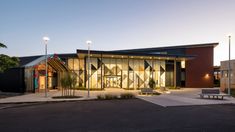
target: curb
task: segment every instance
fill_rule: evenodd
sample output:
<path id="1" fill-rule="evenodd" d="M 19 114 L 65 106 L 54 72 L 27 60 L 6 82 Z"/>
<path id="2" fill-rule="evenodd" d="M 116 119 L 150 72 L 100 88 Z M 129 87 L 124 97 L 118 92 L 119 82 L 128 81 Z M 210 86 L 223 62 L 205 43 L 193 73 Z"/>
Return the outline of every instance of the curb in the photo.
<path id="1" fill-rule="evenodd" d="M 63 100 L 47 101 L 39 101 L 23 102 L 12 102 L 0 103 L 0 105 L 7 105 L 7 104 L 11 105 L 12 104 L 16 104 L 12 106 L 4 106 L 2 107 L 0 106 L 0 110 L 5 109 L 11 108 L 15 108 L 27 106 L 37 105 L 50 103 L 54 103 L 67 102 L 71 102 L 84 101 L 97 100 L 95 99 L 91 98 L 93 99 L 74 100 Z"/>
<path id="2" fill-rule="evenodd" d="M 78 99 L 56 99 L 52 100 L 38 101 L 29 101 L 15 102 L 0 102 L 0 106 L 2 104 L 18 104 L 33 103 L 44 103 L 59 102 L 67 102 L 80 101 L 93 100 L 97 98 L 93 98 L 87 99 L 88 98 L 80 99 L 82 98 Z"/>
<path id="3" fill-rule="evenodd" d="M 16 102 L 4 103 L 0 103 L 0 105 L 2 104 L 9 104 L 10 106 L 4 106 L 2 107 L 0 106 L 0 110 L 5 109 L 12 108 L 16 108 L 28 106 L 38 105 L 50 103 L 54 103 L 67 102 L 71 102 L 86 101 L 95 101 L 97 100 L 98 101 L 103 99 L 91 98 L 91 99 L 75 100 L 64 100 L 48 101 L 42 101 L 26 102 Z M 113 99 L 116 100 L 123 100 L 121 99 Z M 11 106 L 11 104 L 16 104 L 14 105 Z M 137 98 L 132 98 L 135 99 L 139 99 Z M 105 100 L 106 99 L 102 100 L 105 101 Z M 109 100 L 108 98 L 107 100 Z"/>
<path id="4" fill-rule="evenodd" d="M 0 110 L 11 108 L 17 108 L 27 106 L 38 105 L 43 104 L 43 102 L 41 103 L 20 103 L 22 104 L 18 103 L 17 105 L 10 106 L 6 106 L 0 107 Z"/>

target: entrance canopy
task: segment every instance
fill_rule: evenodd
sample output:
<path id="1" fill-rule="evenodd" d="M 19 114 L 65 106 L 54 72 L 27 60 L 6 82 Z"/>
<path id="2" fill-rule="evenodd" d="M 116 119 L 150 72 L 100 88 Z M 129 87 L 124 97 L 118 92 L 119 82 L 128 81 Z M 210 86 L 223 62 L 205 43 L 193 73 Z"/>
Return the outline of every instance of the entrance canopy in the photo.
<path id="1" fill-rule="evenodd" d="M 62 61 L 57 55 L 53 54 L 54 55 L 48 55 L 47 60 L 49 61 L 47 61 L 49 65 L 55 69 L 57 71 L 64 72 L 69 71 L 69 68 L 64 64 L 66 63 Z M 42 56 L 38 58 L 23 66 L 21 66 L 26 68 L 30 67 L 34 67 L 40 64 L 44 64 L 45 62 L 45 56 Z"/>

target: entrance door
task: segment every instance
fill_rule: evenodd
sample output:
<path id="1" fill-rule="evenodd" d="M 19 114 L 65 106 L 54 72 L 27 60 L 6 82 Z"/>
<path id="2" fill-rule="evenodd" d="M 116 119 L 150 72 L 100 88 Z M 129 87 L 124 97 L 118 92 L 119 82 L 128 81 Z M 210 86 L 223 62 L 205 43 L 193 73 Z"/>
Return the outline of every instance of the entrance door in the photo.
<path id="1" fill-rule="evenodd" d="M 105 87 L 108 88 L 121 88 L 121 77 L 119 76 L 106 76 L 105 79 Z"/>
<path id="2" fill-rule="evenodd" d="M 39 76 L 39 91 L 41 89 L 45 89 L 45 76 Z"/>

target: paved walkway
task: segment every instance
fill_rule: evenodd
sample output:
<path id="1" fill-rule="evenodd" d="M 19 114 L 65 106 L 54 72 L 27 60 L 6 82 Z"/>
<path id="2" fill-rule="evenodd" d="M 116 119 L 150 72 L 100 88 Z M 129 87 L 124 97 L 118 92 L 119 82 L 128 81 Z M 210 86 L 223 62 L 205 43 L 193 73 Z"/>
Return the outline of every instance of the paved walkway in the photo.
<path id="1" fill-rule="evenodd" d="M 48 96 L 46 97 L 45 98 L 45 93 L 41 92 L 42 93 L 28 93 L 23 95 L 11 97 L 5 98 L 0 99 L 0 104 L 7 103 L 25 103 L 42 102 L 48 102 L 65 101 L 83 100 L 97 99 L 97 95 L 108 94 L 114 94 L 119 95 L 122 93 L 130 92 L 136 94 L 137 91 L 132 90 L 128 91 L 127 90 L 111 88 L 108 88 L 103 91 L 90 91 L 90 96 L 88 99 L 88 92 L 84 90 L 76 90 L 75 95 L 77 96 L 81 96 L 81 98 L 65 99 L 54 99 L 51 97 L 57 96 L 61 96 L 61 91 L 58 91 L 56 90 L 48 92 Z"/>
<path id="2" fill-rule="evenodd" d="M 200 88 L 182 88 L 179 90 L 170 90 L 170 93 L 164 93 L 159 96 L 149 96 L 141 95 L 143 96 L 138 96 L 139 98 L 150 102 L 155 104 L 160 105 L 165 107 L 170 106 L 180 106 L 195 105 L 199 105 L 218 104 L 235 104 L 235 99 L 232 97 L 225 97 L 224 100 L 210 99 L 201 99 L 198 94 L 202 91 L 201 90 Z"/>
<path id="3" fill-rule="evenodd" d="M 166 107 L 169 106 L 177 106 L 198 105 L 219 104 L 231 104 L 231 103 L 235 104 L 235 99 L 232 97 L 227 97 L 226 96 L 224 100 L 206 99 L 201 99 L 198 94 L 201 92 L 201 89 L 195 88 L 182 88 L 179 90 L 173 90 L 167 91 L 171 93 L 164 93 L 158 96 L 156 95 L 150 96 L 152 95 L 138 95 L 139 90 L 129 90 L 131 91 L 121 89 L 113 88 L 107 88 L 103 91 L 90 91 L 90 98 L 87 97 L 87 91 L 81 90 L 77 90 L 75 94 L 77 96 L 82 96 L 81 98 L 67 99 L 54 99 L 51 97 L 55 96 L 59 96 L 61 95 L 61 91 L 52 91 L 48 92 L 48 97 L 46 98 L 44 93 L 30 93 L 22 95 L 0 99 L 0 104 L 15 103 L 23 103 L 44 102 L 49 102 L 64 101 L 85 100 L 96 99 L 97 95 L 106 94 L 115 94 L 119 95 L 122 93 L 130 92 L 138 96 L 136 97 L 152 103 Z"/>

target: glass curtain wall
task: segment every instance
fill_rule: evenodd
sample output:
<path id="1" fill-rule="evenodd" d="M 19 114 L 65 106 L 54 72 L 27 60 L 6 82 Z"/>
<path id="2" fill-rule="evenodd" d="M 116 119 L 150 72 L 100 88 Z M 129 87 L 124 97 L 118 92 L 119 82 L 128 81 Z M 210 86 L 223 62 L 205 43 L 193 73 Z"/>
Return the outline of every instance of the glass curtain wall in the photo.
<path id="1" fill-rule="evenodd" d="M 69 69 L 75 73 L 76 73 L 77 77 L 77 82 L 76 87 L 85 87 L 84 82 L 85 74 L 85 70 L 84 65 L 85 67 L 84 60 L 84 59 L 73 58 L 69 58 L 67 62 L 68 62 L 68 65 Z"/>
<path id="2" fill-rule="evenodd" d="M 174 81 L 173 76 L 172 65 L 170 65 L 170 68 L 167 68 L 168 63 L 164 60 L 148 59 L 122 58 L 111 58 L 91 57 L 90 62 L 91 73 L 90 82 L 90 88 L 115 88 L 136 89 L 149 87 L 148 83 L 152 77 L 156 83 L 156 87 L 172 86 Z M 86 87 L 88 83 L 87 78 L 88 62 L 88 58 L 72 58 L 68 60 L 68 66 L 78 75 L 77 80 L 77 86 L 82 87 Z"/>
<path id="3" fill-rule="evenodd" d="M 167 61 L 166 62 L 166 74 L 165 81 L 165 85 L 168 87 L 174 86 L 174 61 L 169 60 Z"/>

